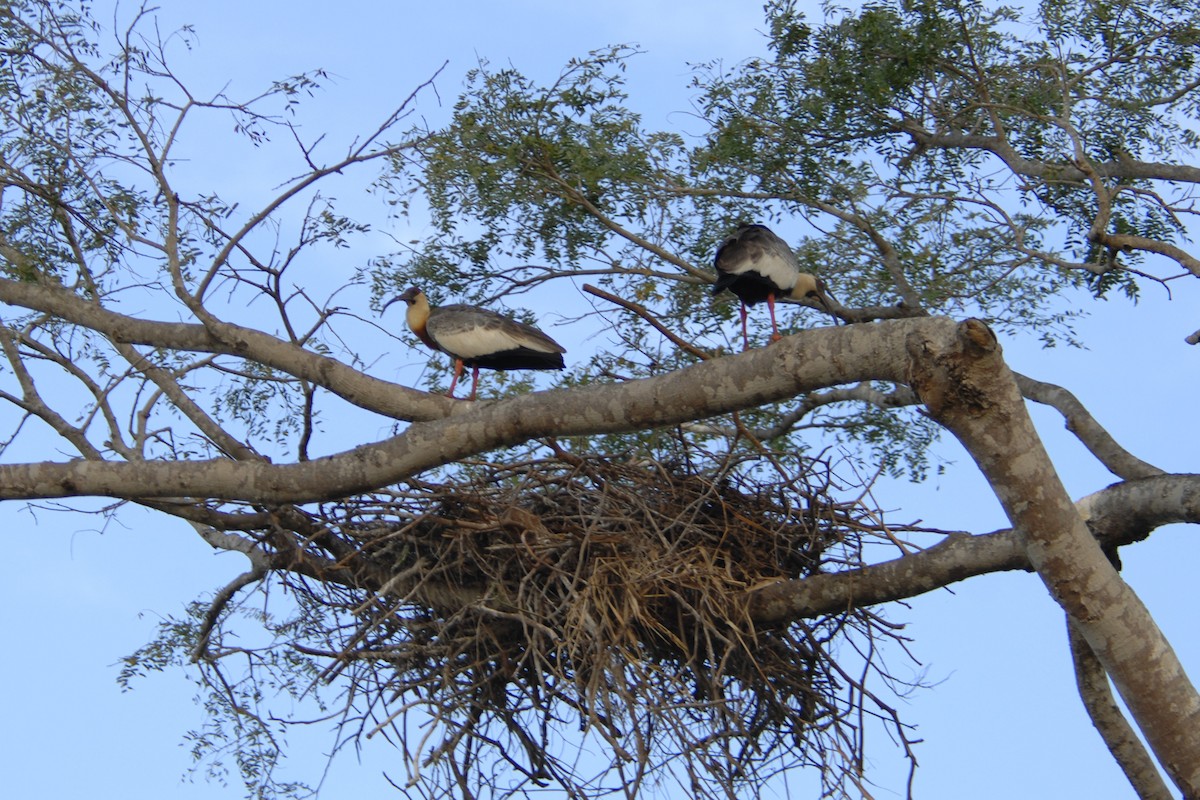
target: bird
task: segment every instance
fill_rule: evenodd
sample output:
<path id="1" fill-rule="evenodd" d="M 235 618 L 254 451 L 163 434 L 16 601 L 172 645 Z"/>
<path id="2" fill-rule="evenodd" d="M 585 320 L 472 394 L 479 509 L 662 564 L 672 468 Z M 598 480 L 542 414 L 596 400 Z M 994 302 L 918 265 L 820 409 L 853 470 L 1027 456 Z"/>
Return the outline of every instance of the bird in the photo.
<path id="1" fill-rule="evenodd" d="M 565 348 L 538 329 L 493 311 L 472 305 L 460 304 L 432 307 L 424 291 L 414 286 L 389 301 L 381 310 L 381 315 L 393 302 L 402 301 L 407 305 L 406 322 L 414 334 L 429 348 L 445 353 L 455 360 L 455 370 L 447 396 L 454 397 L 455 386 L 467 365 L 473 369 L 470 399 L 475 401 L 480 368 L 499 370 L 528 369 L 563 369 Z"/>
<path id="2" fill-rule="evenodd" d="M 714 264 L 718 275 L 712 289 L 714 296 L 727 289 L 739 298 L 744 347 L 749 350 L 747 324 L 747 307 L 766 301 L 769 309 L 772 326 L 771 342 L 780 340 L 774 309 L 776 299 L 813 300 L 832 315 L 823 283 L 813 275 L 801 272 L 795 255 L 786 242 L 762 224 L 742 224 L 718 248 Z"/>

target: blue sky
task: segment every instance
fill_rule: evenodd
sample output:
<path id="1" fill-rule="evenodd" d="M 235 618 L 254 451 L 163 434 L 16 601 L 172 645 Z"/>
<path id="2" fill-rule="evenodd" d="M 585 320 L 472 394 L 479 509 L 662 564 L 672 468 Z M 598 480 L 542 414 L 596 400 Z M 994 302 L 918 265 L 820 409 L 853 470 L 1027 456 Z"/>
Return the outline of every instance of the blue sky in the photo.
<path id="1" fill-rule="evenodd" d="M 148 641 L 159 617 L 222 585 L 245 568 L 239 555 L 215 555 L 183 523 L 141 511 L 128 512 L 100 531 L 95 517 L 0 506 L 9 567 L 0 588 L 0 626 L 8 643 L 0 674 L 8 693 L 9 741 L 0 753 L 10 797 L 226 798 L 238 796 L 238 786 L 180 782 L 191 761 L 181 736 L 201 720 L 190 684 L 176 672 L 153 677 L 123 695 L 115 684 L 119 658 Z M 449 60 L 438 84 L 442 105 L 425 96 L 420 111 L 435 123 L 449 112 L 467 70 L 480 58 L 512 64 L 538 80 L 551 80 L 569 59 L 610 43 L 635 42 L 647 51 L 629 67 L 631 101 L 651 127 L 686 126 L 689 63 L 721 58 L 730 63 L 763 52 L 761 0 L 571 4 L 546 2 L 433 4 L 228 2 L 166 3 L 158 14 L 162 31 L 187 23 L 196 27 L 197 46 L 175 65 L 200 94 L 228 85 L 233 97 L 253 94 L 271 79 L 320 66 L 335 82 L 312 102 L 305 126 L 345 137 L 372 124 Z M 1079 706 L 1070 669 L 1061 614 L 1035 576 L 1009 573 L 974 580 L 890 610 L 890 619 L 905 621 L 933 688 L 896 702 L 921 739 L 916 793 L 925 799 L 1085 796 L 1105 800 L 1132 796 Z M 1170 471 L 1195 471 L 1199 440 L 1191 419 L 1198 391 L 1197 351 L 1182 340 L 1200 325 L 1200 292 L 1176 283 L 1174 300 L 1151 288 L 1138 306 L 1119 299 L 1100 304 L 1079 328 L 1089 350 L 1042 350 L 1020 343 L 1004 343 L 1012 367 L 1032 377 L 1064 384 L 1135 454 Z M 1195 530 L 1177 525 L 1122 553 L 1126 577 L 1150 607 L 1194 676 L 1200 674 L 1200 636 L 1185 598 L 1200 554 Z M 998 505 L 966 456 L 949 441 L 939 451 L 955 465 L 923 487 L 883 481 L 876 498 L 900 520 L 981 532 L 1007 526 Z M 324 797 L 390 796 L 380 770 L 402 775 L 397 752 L 375 741 L 357 758 L 348 751 L 329 769 Z M 1083 496 L 1114 482 L 1065 431 L 1056 413 L 1035 407 L 1035 419 L 1073 497 Z M 223 168 L 205 165 L 234 197 L 266 197 L 287 172 L 273 153 L 231 143 Z M 331 742 L 327 728 L 294 737 L 296 777 L 317 782 L 323 770 L 320 754 Z M 879 798 L 903 796 L 905 778 L 881 732 L 874 733 Z M 328 266 L 332 277 L 347 276 L 370 255 L 356 253 Z M 203 153 L 207 140 L 187 143 Z"/>

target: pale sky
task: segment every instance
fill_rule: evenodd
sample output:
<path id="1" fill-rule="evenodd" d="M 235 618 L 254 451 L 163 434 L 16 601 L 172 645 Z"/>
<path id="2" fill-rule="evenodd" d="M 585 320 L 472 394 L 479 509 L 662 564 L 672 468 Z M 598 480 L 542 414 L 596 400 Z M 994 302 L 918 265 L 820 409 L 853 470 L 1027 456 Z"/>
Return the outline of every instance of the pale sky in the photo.
<path id="1" fill-rule="evenodd" d="M 223 799 L 240 796 L 240 783 L 180 783 L 191 761 L 182 735 L 202 721 L 185 674 L 171 671 L 139 682 L 125 695 L 115 685 L 120 659 L 150 639 L 160 614 L 179 614 L 186 603 L 220 587 L 245 568 L 240 555 L 215 555 L 181 522 L 142 511 L 127 512 L 101 532 L 94 517 L 23 509 L 13 503 L 0 507 L 10 568 L 0 587 L 0 624 L 7 640 L 0 678 L 7 688 L 7 743 L 0 753 L 9 798 Z M 687 126 L 689 63 L 720 59 L 732 63 L 763 52 L 761 1 L 560 3 L 554 2 L 423 4 L 363 2 L 165 2 L 159 14 L 161 30 L 194 24 L 199 44 L 175 65 L 201 94 L 229 85 L 232 96 L 250 94 L 270 80 L 319 66 L 336 77 L 306 117 L 307 130 L 328 126 L 332 138 L 367 129 L 448 60 L 437 86 L 442 106 L 426 95 L 420 109 L 433 121 L 446 118 L 468 70 L 481 58 L 514 66 L 539 80 L 553 80 L 567 60 L 612 43 L 635 42 L 648 52 L 630 63 L 630 99 L 650 127 Z M 1029 797 L 1130 798 L 1132 793 L 1082 711 L 1071 674 L 1062 615 L 1032 574 L 1005 574 L 975 579 L 888 610 L 890 620 L 905 621 L 932 688 L 895 701 L 920 738 L 916 795 L 927 800 Z M 1033 378 L 1064 383 L 1135 454 L 1169 471 L 1198 471 L 1196 429 L 1177 430 L 1172 421 L 1189 419 L 1200 391 L 1199 351 L 1182 342 L 1200 323 L 1197 289 L 1177 284 L 1173 302 L 1153 287 L 1137 307 L 1117 298 L 1098 305 L 1079 328 L 1090 350 L 1046 350 L 1004 341 L 1012 368 Z M 1200 637 L 1187 596 L 1200 552 L 1195 530 L 1178 525 L 1122 552 L 1126 577 L 1149 606 L 1194 677 L 1200 676 Z M 883 481 L 876 498 L 900 520 L 982 533 L 1008 525 L 968 457 L 949 441 L 938 451 L 956 463 L 950 473 L 923 486 Z M 324 782 L 323 797 L 398 797 L 379 774 L 403 775 L 398 751 L 377 740 L 336 760 Z M 1035 418 L 1071 494 L 1078 498 L 1114 482 L 1065 431 L 1057 414 L 1035 407 Z M 224 175 L 232 196 L 268 195 L 282 177 L 272 157 L 231 141 Z M 319 754 L 333 743 L 327 726 L 298 737 L 289 775 L 316 784 L 324 771 Z M 906 777 L 894 747 L 875 731 L 876 798 L 903 797 Z M 807 779 L 797 775 L 795 796 L 806 796 Z M 896 658 L 892 666 L 911 675 L 917 669 Z M 192 142 L 198 153 L 217 143 Z M 371 254 L 353 253 L 353 265 Z"/>

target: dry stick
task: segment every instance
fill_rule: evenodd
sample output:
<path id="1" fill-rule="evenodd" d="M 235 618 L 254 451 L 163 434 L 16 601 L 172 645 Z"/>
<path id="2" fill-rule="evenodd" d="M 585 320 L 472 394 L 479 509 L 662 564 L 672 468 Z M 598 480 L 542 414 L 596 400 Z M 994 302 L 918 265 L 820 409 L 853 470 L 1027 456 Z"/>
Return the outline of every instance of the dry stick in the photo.
<path id="1" fill-rule="evenodd" d="M 680 348 L 702 360 L 708 360 L 713 358 L 713 354 L 707 353 L 682 339 L 667 328 L 642 306 L 614 295 L 589 284 L 583 286 L 584 291 L 620 306 L 638 315 Z"/>

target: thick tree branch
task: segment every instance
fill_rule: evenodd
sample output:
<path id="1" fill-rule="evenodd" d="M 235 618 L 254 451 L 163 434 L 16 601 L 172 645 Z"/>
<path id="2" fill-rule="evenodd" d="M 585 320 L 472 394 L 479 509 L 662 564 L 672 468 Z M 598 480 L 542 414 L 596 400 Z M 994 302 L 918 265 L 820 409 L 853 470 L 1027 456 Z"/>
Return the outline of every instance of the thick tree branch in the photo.
<path id="1" fill-rule="evenodd" d="M 1079 500 L 1075 506 L 1099 540 L 1124 544 L 1142 540 L 1158 527 L 1172 523 L 1200 521 L 1200 475 L 1179 474 L 1158 476 L 1114 485 Z"/>
<path id="2" fill-rule="evenodd" d="M 1022 548 L 1020 535 L 1013 528 L 986 534 L 972 535 L 957 532 L 931 547 L 903 557 L 855 569 L 778 583 L 751 592 L 751 614 L 757 622 L 767 624 L 812 617 L 914 597 L 971 577 L 1001 571 L 1034 570 L 1029 557 Z M 1200 475 L 1167 475 L 1116 484 L 1082 499 L 1076 505 L 1105 551 L 1144 540 L 1158 526 L 1177 523 L 1200 524 Z"/>
<path id="3" fill-rule="evenodd" d="M 626 432 L 688 422 L 777 401 L 814 389 L 867 380 L 903 380 L 905 336 L 918 330 L 935 340 L 953 335 L 955 325 L 947 319 L 927 318 L 805 331 L 765 348 L 705 362 L 669 374 L 625 383 L 537 393 L 486 403 L 450 403 L 458 413 L 452 417 L 415 423 L 396 437 L 331 456 L 297 464 L 236 463 L 225 459 L 198 462 L 25 464 L 0 466 L 0 499 L 94 495 L 122 497 L 170 497 L 193 496 L 271 503 L 319 501 L 375 489 L 472 455 L 542 437 Z"/>
<path id="4" fill-rule="evenodd" d="M 751 595 L 750 613 L 757 623 L 768 624 L 818 616 L 913 597 L 977 575 L 1000 571 L 1032 569 L 1016 534 L 1011 529 L 982 535 L 954 533 L 938 544 L 914 554 L 861 568 L 777 583 L 754 591 Z"/>

